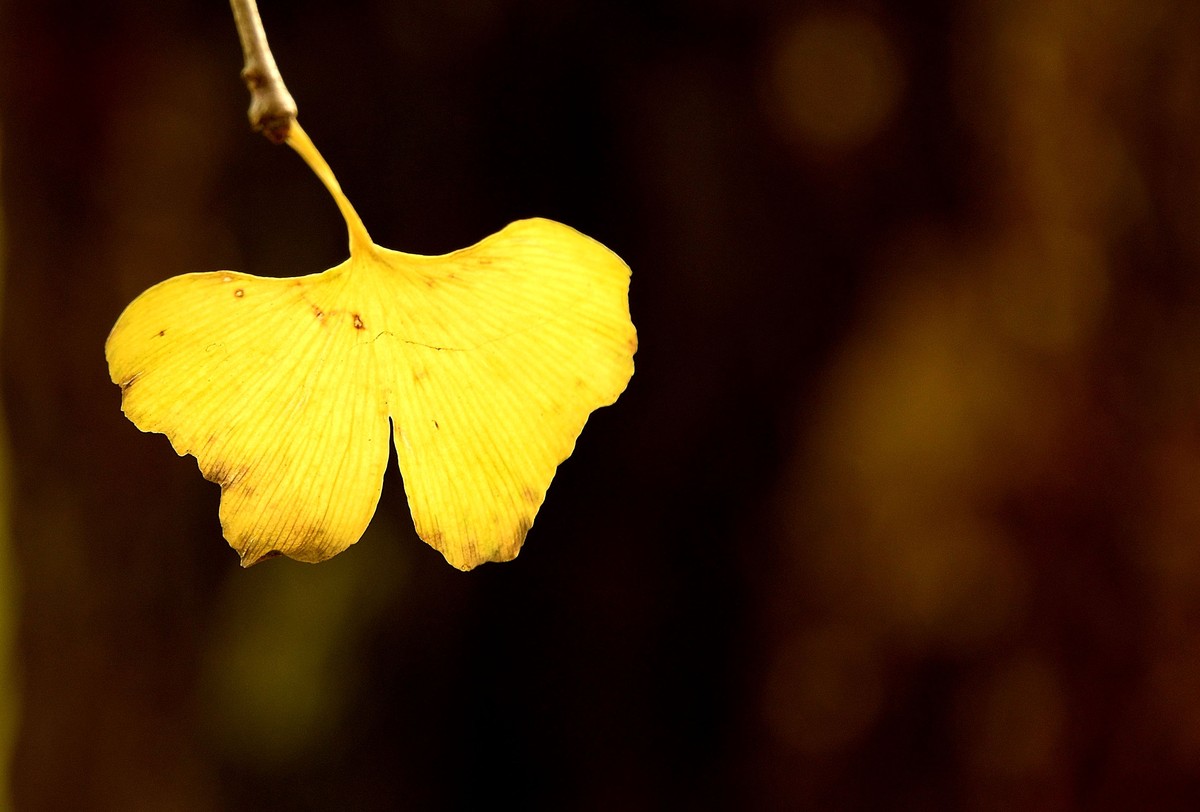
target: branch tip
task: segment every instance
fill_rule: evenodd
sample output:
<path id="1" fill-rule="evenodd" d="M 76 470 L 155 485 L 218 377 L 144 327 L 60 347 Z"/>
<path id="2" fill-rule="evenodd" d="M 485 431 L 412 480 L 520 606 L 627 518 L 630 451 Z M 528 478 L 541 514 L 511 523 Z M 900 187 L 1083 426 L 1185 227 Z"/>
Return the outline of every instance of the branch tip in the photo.
<path id="1" fill-rule="evenodd" d="M 250 123 L 254 130 L 262 132 L 272 143 L 281 144 L 286 140 L 297 114 L 297 105 L 285 85 L 270 50 L 255 0 L 230 0 L 243 51 L 244 63 L 241 75 L 251 95 L 251 101 L 248 113 Z"/>

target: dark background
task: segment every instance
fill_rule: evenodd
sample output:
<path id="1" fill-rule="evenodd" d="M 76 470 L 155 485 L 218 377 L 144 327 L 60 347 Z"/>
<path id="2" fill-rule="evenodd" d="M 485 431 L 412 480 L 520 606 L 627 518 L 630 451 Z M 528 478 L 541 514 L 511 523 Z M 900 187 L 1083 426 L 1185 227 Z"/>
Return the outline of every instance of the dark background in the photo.
<path id="1" fill-rule="evenodd" d="M 1169 0 L 873 2 L 494 0 L 263 2 L 263 21 L 304 123 L 379 244 L 433 254 L 466 246 L 522 216 L 551 216 L 605 242 L 632 266 L 631 310 L 641 338 L 635 377 L 618 403 L 595 414 L 555 481 L 519 560 L 460 574 L 414 536 L 394 461 L 375 520 L 360 544 L 319 567 L 278 559 L 244 572 L 219 533 L 216 490 L 159 435 L 143 435 L 124 419 L 103 359 L 104 338 L 123 306 L 153 282 L 190 270 L 231 269 L 278 276 L 318 272 L 345 259 L 345 230 L 327 194 L 295 155 L 248 131 L 238 38 L 224 2 L 0 2 L 0 159 L 5 227 L 2 354 L 17 604 L 18 724 L 10 787 L 18 809 L 696 809 L 1194 809 L 1200 782 L 1200 5 Z"/>

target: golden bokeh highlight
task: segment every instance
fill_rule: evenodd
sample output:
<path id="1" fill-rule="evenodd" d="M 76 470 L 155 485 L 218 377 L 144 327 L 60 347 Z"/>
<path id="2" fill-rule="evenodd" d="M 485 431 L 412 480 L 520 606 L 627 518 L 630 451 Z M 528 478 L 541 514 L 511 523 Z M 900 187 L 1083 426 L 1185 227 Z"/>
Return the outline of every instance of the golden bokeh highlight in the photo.
<path id="1" fill-rule="evenodd" d="M 228 758 L 267 774 L 319 753 L 343 721 L 362 678 L 363 647 L 372 630 L 406 586 L 407 562 L 401 558 L 403 538 L 388 523 L 367 530 L 375 544 L 365 544 L 317 569 L 288 561 L 251 569 L 244 578 L 227 580 L 217 602 L 213 630 L 202 666 L 202 716 L 210 743 Z"/>
<path id="2" fill-rule="evenodd" d="M 868 142 L 883 127 L 896 108 L 905 85 L 902 62 L 894 44 L 881 22 L 865 14 L 845 11 L 826 11 L 802 17 L 782 27 L 769 51 L 762 95 L 765 111 L 782 138 L 803 150 L 851 150 Z"/>
<path id="3" fill-rule="evenodd" d="M 805 605 L 817 620 L 784 620 L 759 694 L 769 728 L 789 754 L 836 748 L 843 734 L 865 740 L 882 723 L 878 703 L 911 676 L 900 663 L 938 661 L 958 664 L 953 720 L 966 796 L 988 809 L 988 797 L 1020 801 L 1034 785 L 1060 802 L 1074 695 L 1054 648 L 1013 646 L 1023 636 L 1036 641 L 1046 599 L 1038 572 L 1076 529 L 1037 525 L 1063 507 L 1055 501 L 1078 471 L 1077 425 L 1087 414 L 1078 397 L 1117 306 L 1122 239 L 1146 210 L 1146 181 L 1112 107 L 1113 66 L 1142 47 L 1146 26 L 1122 27 L 1112 9 L 1095 22 L 1070 4 L 1053 2 L 966 7 L 955 60 L 963 67 L 952 91 L 983 152 L 974 211 L 915 215 L 876 246 L 856 318 L 834 354 L 812 405 L 777 501 L 790 571 L 779 573 L 779 606 Z M 1170 721 L 1172 757 L 1195 768 L 1200 762 L 1199 703 L 1191 699 L 1200 671 L 1194 587 L 1200 568 L 1197 552 L 1200 432 L 1189 416 L 1148 460 L 1150 501 L 1139 563 L 1157 586 L 1150 598 L 1162 638 L 1150 681 L 1130 699 L 1145 717 Z M 903 83 L 883 29 L 865 17 L 805 17 L 779 39 L 771 85 L 790 133 L 806 149 L 864 143 L 886 120 Z M 810 645 L 826 628 L 848 628 L 868 647 L 858 660 L 876 672 L 837 684 L 821 675 L 848 673 L 845 647 Z M 1181 364 L 1156 371 L 1170 387 L 1195 393 L 1196 351 L 1164 353 Z M 836 715 L 841 689 L 868 684 L 860 714 Z M 1174 340 L 1175 347 L 1200 347 L 1200 329 Z M 1195 415 L 1195 400 L 1180 400 L 1177 413 Z"/>

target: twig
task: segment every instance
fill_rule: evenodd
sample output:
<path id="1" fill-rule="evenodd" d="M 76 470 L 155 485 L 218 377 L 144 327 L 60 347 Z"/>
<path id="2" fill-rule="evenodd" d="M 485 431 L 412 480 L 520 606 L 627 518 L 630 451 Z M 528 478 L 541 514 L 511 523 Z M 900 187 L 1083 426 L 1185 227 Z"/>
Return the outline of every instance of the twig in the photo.
<path id="1" fill-rule="evenodd" d="M 244 65 L 241 75 L 251 94 L 249 120 L 255 130 L 263 132 L 268 139 L 277 144 L 284 142 L 297 115 L 297 105 L 285 85 L 270 50 L 255 0 L 230 0 L 244 55 Z"/>

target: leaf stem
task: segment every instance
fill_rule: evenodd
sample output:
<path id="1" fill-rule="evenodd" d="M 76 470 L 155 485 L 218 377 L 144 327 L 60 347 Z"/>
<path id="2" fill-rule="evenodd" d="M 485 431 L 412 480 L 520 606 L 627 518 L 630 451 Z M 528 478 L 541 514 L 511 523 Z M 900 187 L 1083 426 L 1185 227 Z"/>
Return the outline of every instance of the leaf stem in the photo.
<path id="1" fill-rule="evenodd" d="M 286 87 L 270 50 L 255 0 L 229 0 L 243 49 L 244 65 L 241 75 L 251 95 L 249 118 L 252 126 L 276 144 L 287 143 L 299 154 L 331 193 L 346 223 L 349 233 L 351 254 L 371 252 L 374 245 L 360 218 L 342 191 L 332 171 L 297 121 L 297 105 Z"/>
<path id="2" fill-rule="evenodd" d="M 298 153 L 326 187 L 335 201 L 346 223 L 349 233 L 351 255 L 370 253 L 374 248 L 374 244 L 355 210 L 343 192 L 332 171 L 303 129 L 298 121 L 293 120 L 286 141 Z"/>
<path id="3" fill-rule="evenodd" d="M 230 0 L 244 55 L 244 65 L 241 75 L 251 95 L 249 120 L 255 130 L 263 132 L 268 139 L 277 144 L 284 142 L 297 115 L 297 105 L 285 85 L 270 50 L 255 0 Z"/>

